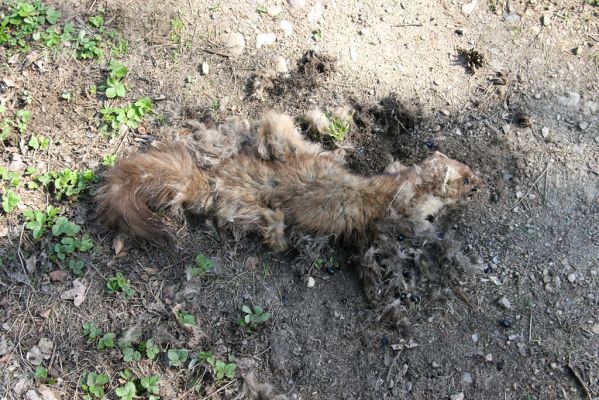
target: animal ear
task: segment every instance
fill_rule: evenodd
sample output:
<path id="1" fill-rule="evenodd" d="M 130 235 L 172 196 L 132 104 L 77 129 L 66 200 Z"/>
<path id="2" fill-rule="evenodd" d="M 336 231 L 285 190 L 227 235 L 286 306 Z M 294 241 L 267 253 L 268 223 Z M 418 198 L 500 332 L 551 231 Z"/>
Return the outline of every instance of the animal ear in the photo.
<path id="1" fill-rule="evenodd" d="M 435 157 L 438 158 L 442 158 L 447 159 L 448 157 L 442 153 L 438 151 L 435 151 L 434 154 Z"/>
<path id="2" fill-rule="evenodd" d="M 458 170 L 453 167 L 450 165 L 446 165 L 445 168 L 445 175 L 442 186 L 442 193 L 446 193 L 450 183 L 460 179 L 462 177 Z"/>

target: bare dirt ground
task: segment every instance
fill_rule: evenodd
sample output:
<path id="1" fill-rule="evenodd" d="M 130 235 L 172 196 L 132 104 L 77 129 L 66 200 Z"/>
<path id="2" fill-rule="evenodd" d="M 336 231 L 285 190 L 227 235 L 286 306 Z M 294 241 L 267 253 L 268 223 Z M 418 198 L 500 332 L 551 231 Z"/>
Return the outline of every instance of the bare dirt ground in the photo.
<path id="1" fill-rule="evenodd" d="M 42 2 L 62 12 L 55 24 L 73 23 L 75 36 L 50 49 L 34 41 L 26 51 L 7 44 L 0 48 L 0 121 L 16 120 L 18 110 L 29 110 L 31 118 L 21 133 L 16 126 L 3 142 L 0 165 L 22 177 L 17 188 L 7 176 L 2 182 L 3 202 L 9 189 L 21 199 L 0 221 L 0 399 L 126 398 L 126 388 L 141 398 L 266 398 L 329 399 L 594 399 L 599 392 L 599 8 L 581 0 L 525 0 L 312 1 L 91 1 Z M 354 123 L 342 145 L 348 150 L 348 166 L 362 175 L 379 172 L 394 159 L 413 164 L 437 149 L 470 165 L 484 178 L 485 186 L 470 203 L 451 212 L 443 222 L 468 255 L 480 260 L 475 269 L 448 282 L 439 270 L 402 294 L 407 322 L 398 328 L 379 318 L 381 309 L 368 303 L 362 284 L 359 263 L 345 247 L 334 246 L 321 255 L 324 265 L 307 258 L 302 248 L 274 255 L 256 238 L 216 237 L 199 217 L 171 222 L 178 235 L 179 250 L 155 248 L 129 237 L 122 243 L 93 224 L 92 184 L 78 195 L 56 199 L 56 188 L 28 187 L 41 172 L 92 169 L 100 179 L 105 155 L 125 156 L 155 140 L 169 140 L 169 129 L 186 119 L 209 115 L 218 122 L 236 116 L 257 120 L 269 108 L 299 116 L 312 107 L 328 109 L 347 103 L 354 108 Z M 92 239 L 94 248 L 57 259 L 56 236 L 48 230 L 37 241 L 26 227 L 26 210 L 41 210 L 53 204 L 73 223 Z M 139 126 L 102 134 L 100 109 L 127 106 L 145 95 L 153 101 L 153 109 Z M 103 92 L 111 59 L 128 66 L 125 98 L 109 100 Z M 80 30 L 99 35 L 103 59 L 77 57 Z M 239 326 L 243 306 L 261 306 L 272 315 L 255 329 Z M 115 336 L 114 347 L 103 348 L 81 328 L 86 321 Z M 219 377 L 199 352 L 211 352 L 215 360 L 237 365 L 234 377 Z M 107 281 L 120 271 L 135 291 L 132 296 L 107 291 Z M 284 71 L 283 59 L 288 70 L 257 95 L 252 86 L 269 70 Z M 216 262 L 212 272 L 198 277 L 191 270 L 199 253 Z M 84 388 L 91 371 L 108 376 L 101 395 Z M 28 146 L 31 135 L 43 135 L 51 140 L 46 150 Z M 140 378 L 159 375 L 158 393 L 151 393 Z M 231 32 L 244 36 L 242 47 L 224 46 Z M 149 338 L 161 349 L 153 361 L 146 354 Z M 10 14 L 14 2 L 0 1 L 0 17 Z M 172 349 L 187 351 L 187 358 L 178 366 Z M 83 285 L 76 302 L 64 293 Z M 80 273 L 68 260 L 84 262 Z M 305 60 L 313 49 L 318 59 Z"/>

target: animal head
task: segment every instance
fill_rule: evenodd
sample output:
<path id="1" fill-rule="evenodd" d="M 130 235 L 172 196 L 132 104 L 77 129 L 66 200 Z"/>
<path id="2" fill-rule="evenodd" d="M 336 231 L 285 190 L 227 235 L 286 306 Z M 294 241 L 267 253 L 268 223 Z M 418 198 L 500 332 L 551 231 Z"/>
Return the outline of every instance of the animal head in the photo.
<path id="1" fill-rule="evenodd" d="M 421 165 L 423 182 L 436 196 L 457 201 L 466 199 L 476 192 L 482 183 L 481 179 L 466 165 L 456 160 L 450 158 L 439 152 L 435 152 L 432 156 L 428 157 Z"/>

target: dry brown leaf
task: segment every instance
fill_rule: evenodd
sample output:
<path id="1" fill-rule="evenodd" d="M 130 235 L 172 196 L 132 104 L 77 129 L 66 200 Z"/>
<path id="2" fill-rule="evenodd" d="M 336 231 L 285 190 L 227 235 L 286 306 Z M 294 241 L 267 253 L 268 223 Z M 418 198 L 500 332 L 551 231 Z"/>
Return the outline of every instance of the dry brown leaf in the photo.
<path id="1" fill-rule="evenodd" d="M 51 309 L 49 308 L 39 313 L 39 316 L 45 319 L 48 319 L 50 315 L 51 311 Z"/>
<path id="2" fill-rule="evenodd" d="M 73 289 L 67 290 L 61 294 L 61 299 L 66 300 L 73 300 L 76 307 L 78 307 L 85 301 L 86 283 L 85 279 L 75 279 L 73 282 Z"/>
<path id="3" fill-rule="evenodd" d="M 66 278 L 68 274 L 65 272 L 61 270 L 54 270 L 49 273 L 50 280 L 54 282 L 61 282 Z"/>
<path id="4" fill-rule="evenodd" d="M 27 259 L 25 260 L 26 270 L 29 272 L 27 273 L 33 274 L 36 270 L 36 265 L 37 259 L 35 255 L 33 255 Z"/>
<path id="5" fill-rule="evenodd" d="M 40 385 L 37 389 L 40 395 L 42 396 L 43 400 L 58 400 L 60 399 L 60 395 L 56 395 L 53 390 L 49 387 L 44 385 Z"/>
<path id="6" fill-rule="evenodd" d="M 117 256 L 121 253 L 124 248 L 124 242 L 120 236 L 116 236 L 113 241 L 113 242 L 112 246 Z"/>

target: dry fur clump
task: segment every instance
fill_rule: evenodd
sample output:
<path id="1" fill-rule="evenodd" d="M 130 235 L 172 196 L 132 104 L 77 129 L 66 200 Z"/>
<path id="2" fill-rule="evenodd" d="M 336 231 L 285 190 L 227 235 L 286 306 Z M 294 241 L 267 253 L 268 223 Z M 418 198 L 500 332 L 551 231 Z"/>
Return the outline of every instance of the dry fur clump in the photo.
<path id="1" fill-rule="evenodd" d="M 237 360 L 240 374 L 243 379 L 243 385 L 239 394 L 235 399 L 245 399 L 270 400 L 286 400 L 289 398 L 282 394 L 277 394 L 276 391 L 272 385 L 268 383 L 260 383 L 256 381 L 255 373 L 252 371 L 255 367 L 255 361 L 245 358 Z"/>
<path id="2" fill-rule="evenodd" d="M 398 136 L 403 134 L 410 133 L 414 130 L 415 126 L 418 121 L 418 116 L 422 115 L 422 110 L 414 109 L 399 99 L 396 94 L 390 94 L 389 96 L 382 99 L 375 105 L 370 108 L 369 112 L 375 119 L 378 130 L 393 136 Z"/>
<path id="3" fill-rule="evenodd" d="M 397 327 L 404 326 L 408 320 L 410 306 L 428 300 L 422 296 L 439 297 L 451 287 L 457 285 L 459 280 L 473 272 L 474 262 L 460 250 L 460 243 L 451 237 L 433 229 L 425 234 L 416 235 L 410 232 L 409 226 L 398 230 L 393 228 L 381 233 L 371 245 L 363 250 L 360 257 L 361 271 L 365 293 L 368 300 L 380 310 L 380 320 L 388 321 Z"/>
<path id="4" fill-rule="evenodd" d="M 242 148 L 250 147 L 254 144 L 255 140 L 250 124 L 247 120 L 233 119 L 217 126 L 212 127 L 207 124 L 192 120 L 186 121 L 184 127 L 177 132 L 178 139 L 184 141 L 190 151 L 194 153 L 199 167 L 204 168 L 212 167 L 227 159 L 236 155 L 240 152 Z"/>
<path id="5" fill-rule="evenodd" d="M 249 98 L 254 98 L 260 100 L 264 100 L 275 88 L 276 84 L 278 80 L 278 74 L 273 70 L 265 69 L 250 75 L 247 82 L 246 87 L 246 93 Z"/>
<path id="6" fill-rule="evenodd" d="M 316 139 L 321 140 L 325 139 L 328 140 L 332 139 L 334 140 L 340 139 L 334 136 L 341 133 L 345 136 L 351 125 L 354 112 L 353 108 L 348 105 L 342 105 L 329 112 L 324 112 L 318 108 L 314 108 L 306 112 L 302 118 L 304 127 L 308 135 Z M 338 132 L 342 130 L 345 132 Z"/>
<path id="7" fill-rule="evenodd" d="M 289 115 L 277 113 L 278 112 L 270 111 L 265 114 L 257 130 L 258 138 L 258 144 L 257 151 L 260 157 L 265 160 L 273 159 L 284 160 L 290 156 L 294 156 L 298 154 L 319 154 L 322 150 L 318 144 L 305 141 L 301 134 L 296 128 L 293 120 Z"/>

